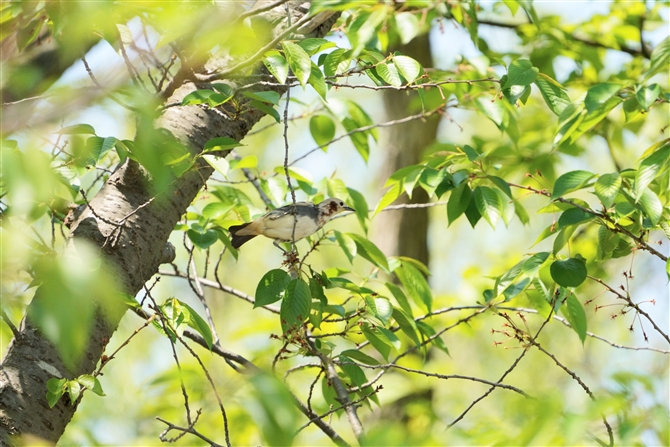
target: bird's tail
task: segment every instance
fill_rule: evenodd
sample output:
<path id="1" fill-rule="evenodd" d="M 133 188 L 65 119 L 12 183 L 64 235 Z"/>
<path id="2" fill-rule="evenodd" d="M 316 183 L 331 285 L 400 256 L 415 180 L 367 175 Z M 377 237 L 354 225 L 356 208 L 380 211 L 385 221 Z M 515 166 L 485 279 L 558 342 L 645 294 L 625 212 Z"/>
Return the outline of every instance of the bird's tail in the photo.
<path id="1" fill-rule="evenodd" d="M 246 227 L 251 223 L 244 223 L 246 224 L 231 226 L 228 228 L 232 237 L 231 241 L 233 248 L 238 249 L 242 245 L 256 236 L 257 235 L 239 235 L 236 233 Z"/>

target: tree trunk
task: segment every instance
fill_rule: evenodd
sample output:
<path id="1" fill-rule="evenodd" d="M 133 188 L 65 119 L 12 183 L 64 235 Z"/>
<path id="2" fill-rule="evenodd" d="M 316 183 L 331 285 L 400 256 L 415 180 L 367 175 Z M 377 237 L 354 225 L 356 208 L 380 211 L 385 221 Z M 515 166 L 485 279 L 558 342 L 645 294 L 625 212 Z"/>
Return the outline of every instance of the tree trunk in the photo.
<path id="1" fill-rule="evenodd" d="M 160 264 L 174 260 L 174 250 L 166 245 L 169 236 L 180 218 L 213 171 L 207 164 L 200 164 L 174 181 L 171 192 L 153 199 L 144 170 L 136 163 L 126 159 L 114 172 L 100 191 L 71 226 L 69 249 L 75 250 L 74 240 L 85 239 L 96 245 L 105 261 L 117 270 L 122 292 L 135 296 L 157 271 Z M 24 317 L 17 336 L 11 342 L 0 366 L 0 446 L 20 445 L 22 436 L 33 436 L 55 443 L 61 436 L 77 408 L 63 398 L 51 410 L 46 401 L 46 382 L 53 377 L 69 379 L 94 372 L 104 347 L 116 329 L 122 315 L 102 315 L 99 311 L 89 337 L 89 344 L 79 365 L 71 371 L 65 367 L 56 348 Z M 156 128 L 166 130 L 193 151 L 200 151 L 205 143 L 212 138 L 226 136 L 240 141 L 265 113 L 243 105 L 250 100 L 238 95 L 238 109 L 227 103 L 219 111 L 199 106 L 167 107 L 154 124 Z M 321 14 L 309 21 L 309 31 L 299 30 L 308 37 L 321 37 L 329 31 L 338 16 Z M 187 94 L 199 88 L 207 88 L 207 83 L 188 80 L 175 89 L 165 104 L 179 104 Z M 279 16 L 286 16 L 285 4 L 264 13 L 270 23 Z M 302 18 L 305 9 L 297 8 L 291 11 L 293 25 Z M 223 69 L 234 66 L 237 61 L 231 58 L 224 64 L 211 61 L 207 65 L 215 64 Z M 274 28 L 274 37 L 286 29 L 286 19 Z M 237 78 L 232 87 L 250 83 L 249 78 Z M 108 242 L 115 231 L 120 234 L 114 244 Z M 123 226 L 113 224 L 127 217 Z M 43 293 L 41 288 L 36 291 L 35 300 Z M 284 94 L 284 87 L 271 89 Z"/>
<path id="2" fill-rule="evenodd" d="M 428 219 L 428 208 L 419 208 L 385 212 L 378 217 L 379 227 L 384 229 L 383 234 L 378 234 L 375 241 L 386 255 L 406 256 L 414 258 L 426 264 L 430 261 L 427 241 Z M 386 179 L 398 169 L 420 162 L 424 149 L 434 141 L 439 121 L 439 115 L 435 115 L 423 120 L 416 120 L 382 129 L 381 145 L 387 155 L 382 170 L 382 178 Z M 387 121 L 401 118 L 420 111 L 420 105 L 417 94 L 390 90 L 385 90 L 383 96 Z M 415 38 L 407 44 L 395 49 L 415 59 L 424 67 L 432 66 L 429 38 L 428 33 Z M 422 188 L 414 189 L 411 200 L 404 194 L 395 203 L 424 203 L 428 201 L 428 196 Z"/>

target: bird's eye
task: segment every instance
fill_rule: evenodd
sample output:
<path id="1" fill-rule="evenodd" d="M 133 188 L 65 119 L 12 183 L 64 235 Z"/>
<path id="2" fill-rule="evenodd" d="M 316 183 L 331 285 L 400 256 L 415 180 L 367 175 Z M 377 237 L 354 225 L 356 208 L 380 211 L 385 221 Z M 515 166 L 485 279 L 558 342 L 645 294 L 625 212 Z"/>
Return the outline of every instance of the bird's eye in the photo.
<path id="1" fill-rule="evenodd" d="M 342 202 L 339 203 L 340 206 L 344 206 L 344 203 Z"/>

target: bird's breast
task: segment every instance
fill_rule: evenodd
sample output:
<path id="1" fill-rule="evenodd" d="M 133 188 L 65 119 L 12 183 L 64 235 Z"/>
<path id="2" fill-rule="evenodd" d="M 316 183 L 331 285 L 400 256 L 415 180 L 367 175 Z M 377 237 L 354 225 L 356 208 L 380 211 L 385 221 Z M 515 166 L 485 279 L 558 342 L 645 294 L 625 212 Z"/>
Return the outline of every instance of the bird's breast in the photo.
<path id="1" fill-rule="evenodd" d="M 265 221 L 265 231 L 262 233 L 267 237 L 284 241 L 290 241 L 294 236 L 296 241 L 306 237 L 316 232 L 321 228 L 314 219 L 304 216 L 298 216 L 296 223 L 294 215 L 287 214 L 279 218 Z M 294 223 L 295 225 L 295 234 L 294 231 Z"/>

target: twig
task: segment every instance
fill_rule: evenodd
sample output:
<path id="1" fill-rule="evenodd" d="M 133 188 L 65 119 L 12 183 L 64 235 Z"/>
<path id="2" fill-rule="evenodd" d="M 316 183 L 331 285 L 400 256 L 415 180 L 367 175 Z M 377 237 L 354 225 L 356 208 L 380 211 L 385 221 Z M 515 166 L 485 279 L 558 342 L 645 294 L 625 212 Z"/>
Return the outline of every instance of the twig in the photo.
<path id="1" fill-rule="evenodd" d="M 18 340 L 21 336 L 20 332 L 18 330 L 4 310 L 5 309 L 0 309 L 0 311 L 3 321 L 7 324 L 14 336 L 14 338 Z"/>
<path id="2" fill-rule="evenodd" d="M 165 438 L 169 431 L 174 430 L 180 431 L 183 433 L 188 433 L 198 437 L 204 441 L 210 444 L 210 447 L 223 447 L 200 433 L 196 430 L 190 425 L 190 423 L 188 427 L 181 427 L 173 424 L 159 417 L 155 418 L 168 426 L 159 436 L 159 439 L 163 442 L 173 442 L 178 439 L 169 440 Z M 200 410 L 198 410 L 198 415 L 200 414 Z"/>

